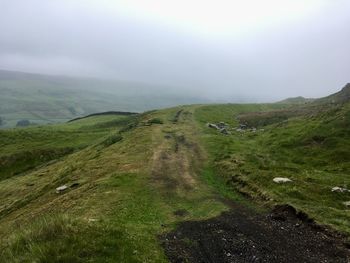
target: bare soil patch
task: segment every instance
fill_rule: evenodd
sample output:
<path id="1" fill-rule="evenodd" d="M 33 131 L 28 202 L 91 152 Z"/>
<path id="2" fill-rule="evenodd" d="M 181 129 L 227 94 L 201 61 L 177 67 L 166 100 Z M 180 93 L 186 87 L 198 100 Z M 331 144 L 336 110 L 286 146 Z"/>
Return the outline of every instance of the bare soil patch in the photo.
<path id="1" fill-rule="evenodd" d="M 186 190 L 190 190 L 194 187 L 196 182 L 194 173 L 191 168 L 192 161 L 188 159 L 189 158 L 188 150 L 183 147 L 183 145 L 176 142 L 174 137 L 165 141 L 155 150 L 152 160 L 152 174 L 153 178 L 165 191 L 169 191 L 171 192 L 180 188 Z"/>
<path id="2" fill-rule="evenodd" d="M 269 213 L 260 214 L 239 204 L 232 204 L 230 211 L 223 213 L 218 217 L 203 221 L 189 221 L 181 223 L 176 230 L 161 236 L 161 241 L 170 262 L 193 262 L 197 263 L 236 262 L 288 262 L 292 263 L 299 262 L 350 262 L 350 252 L 345 237 L 338 233 L 332 232 L 321 226 L 317 225 L 303 213 L 297 213 L 292 206 L 279 206 Z"/>

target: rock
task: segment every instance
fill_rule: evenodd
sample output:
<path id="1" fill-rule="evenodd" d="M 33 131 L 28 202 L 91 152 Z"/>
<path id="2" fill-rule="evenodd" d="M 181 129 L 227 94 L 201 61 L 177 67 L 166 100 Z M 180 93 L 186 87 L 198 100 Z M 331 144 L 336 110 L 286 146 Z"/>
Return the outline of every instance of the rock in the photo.
<path id="1" fill-rule="evenodd" d="M 285 183 L 292 182 L 292 180 L 288 178 L 277 177 L 272 180 L 276 183 Z"/>
<path id="2" fill-rule="evenodd" d="M 220 132 L 223 134 L 228 135 L 230 134 L 229 130 L 228 132 L 226 128 L 222 128 L 221 130 L 220 128 Z"/>
<path id="3" fill-rule="evenodd" d="M 229 125 L 223 122 L 219 122 L 218 124 L 208 123 L 207 122 L 207 127 L 212 128 L 214 128 L 220 131 L 224 130 L 222 129 L 226 129 L 230 126 Z"/>
<path id="4" fill-rule="evenodd" d="M 227 126 L 229 125 L 224 122 L 220 122 L 216 125 L 221 129 L 229 127 Z"/>
<path id="5" fill-rule="evenodd" d="M 60 193 L 68 189 L 68 186 L 67 185 L 63 185 L 61 186 L 56 188 L 56 193 Z"/>
<path id="6" fill-rule="evenodd" d="M 207 127 L 212 128 L 218 129 L 219 131 L 219 128 L 216 124 L 208 123 L 207 122 Z"/>
<path id="7" fill-rule="evenodd" d="M 350 190 L 349 190 L 345 188 L 338 187 L 334 187 L 330 190 L 333 192 L 340 192 L 338 193 L 350 192 Z"/>

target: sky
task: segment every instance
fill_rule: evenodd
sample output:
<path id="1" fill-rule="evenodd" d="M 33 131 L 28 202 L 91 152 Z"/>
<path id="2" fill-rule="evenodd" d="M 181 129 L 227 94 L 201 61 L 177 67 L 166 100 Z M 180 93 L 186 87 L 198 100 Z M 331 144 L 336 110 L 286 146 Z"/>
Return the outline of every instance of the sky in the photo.
<path id="1" fill-rule="evenodd" d="M 254 102 L 273 101 L 292 96 L 321 97 L 337 91 L 350 81 L 350 0 L 344 0 L 182 0 L 44 0 L 0 0 L 0 69 L 14 70 L 37 73 L 94 77 L 141 82 L 160 85 L 166 89 L 172 89 L 185 94 L 195 94 L 219 101 L 250 101 Z"/>

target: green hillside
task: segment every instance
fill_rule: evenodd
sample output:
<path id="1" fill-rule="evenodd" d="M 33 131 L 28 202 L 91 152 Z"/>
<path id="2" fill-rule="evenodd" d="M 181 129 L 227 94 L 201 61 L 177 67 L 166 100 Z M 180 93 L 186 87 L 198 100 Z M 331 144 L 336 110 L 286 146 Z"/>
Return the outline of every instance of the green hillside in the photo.
<path id="1" fill-rule="evenodd" d="M 304 104 L 309 103 L 315 100 L 310 98 L 305 98 L 301 96 L 297 96 L 299 97 L 288 98 L 277 103 L 284 104 Z"/>
<path id="2" fill-rule="evenodd" d="M 140 112 L 151 109 L 168 107 L 181 104 L 196 103 L 204 100 L 188 95 L 183 95 L 179 92 L 172 92 L 166 88 L 139 83 L 83 78 L 44 75 L 0 70 L 0 118 L 3 120 L 0 124 L 0 128 L 15 127 L 18 121 L 23 120 L 27 120 L 33 124 L 39 124 L 63 122 L 78 117 L 98 112 L 113 111 L 125 111 Z"/>
<path id="3" fill-rule="evenodd" d="M 129 116 L 114 114 L 92 116 L 64 124 L 2 130 L 0 150 L 0 247 L 0 257 L 7 262 L 168 262 L 168 255 L 159 239 L 163 235 L 178 228 L 182 222 L 214 218 L 231 209 L 232 205 L 248 207 L 258 213 L 263 213 L 277 204 L 288 204 L 306 213 L 319 224 L 324 224 L 345 234 L 350 234 L 349 211 L 343 202 L 350 201 L 350 192 L 339 193 L 330 191 L 334 186 L 345 187 L 350 186 L 350 102 L 346 100 L 334 100 L 330 106 L 321 100 L 307 105 L 273 104 L 238 104 L 181 106 Z M 228 126 L 224 133 L 206 124 L 225 122 Z M 201 247 L 195 240 L 185 238 L 180 241 L 188 247 Z M 293 181 L 285 184 L 273 183 L 274 177 L 287 177 Z M 56 188 L 64 185 L 68 188 L 56 194 Z"/>

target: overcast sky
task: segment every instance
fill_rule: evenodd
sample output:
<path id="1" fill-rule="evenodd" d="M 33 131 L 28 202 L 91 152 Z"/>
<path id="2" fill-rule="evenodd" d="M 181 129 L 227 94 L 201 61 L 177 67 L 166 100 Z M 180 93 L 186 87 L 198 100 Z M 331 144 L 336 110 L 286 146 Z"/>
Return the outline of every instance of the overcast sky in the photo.
<path id="1" fill-rule="evenodd" d="M 213 1 L 197 0 L 124 0 L 0 0 L 0 69 L 5 69 L 54 74 L 92 76 L 159 84 L 178 87 L 182 92 L 189 91 L 217 99 L 232 100 L 270 101 L 292 96 L 320 97 L 336 91 L 350 81 L 350 0 L 217 0 Z"/>

